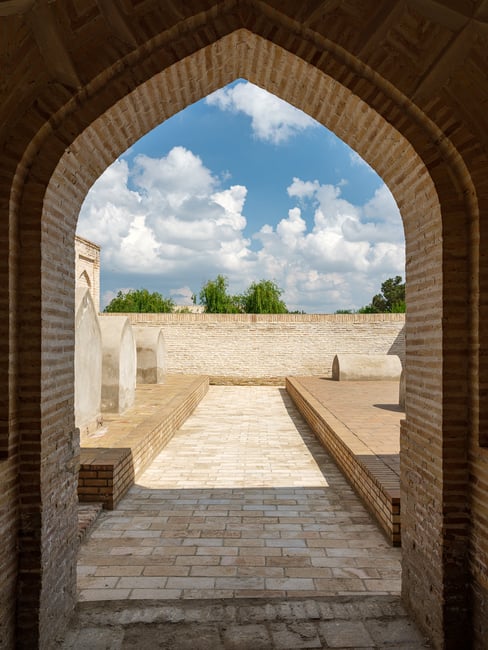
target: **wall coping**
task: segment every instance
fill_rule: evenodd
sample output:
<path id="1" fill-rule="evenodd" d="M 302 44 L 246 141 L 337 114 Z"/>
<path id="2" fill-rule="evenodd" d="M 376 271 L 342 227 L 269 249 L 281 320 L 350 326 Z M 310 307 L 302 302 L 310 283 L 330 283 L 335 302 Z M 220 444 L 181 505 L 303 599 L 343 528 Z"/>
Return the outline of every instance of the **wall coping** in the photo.
<path id="1" fill-rule="evenodd" d="M 148 323 L 155 322 L 160 323 L 169 322 L 225 322 L 248 323 L 267 323 L 271 322 L 282 323 L 295 323 L 324 322 L 370 324 L 381 322 L 405 322 L 405 313 L 359 314 L 224 314 L 192 313 L 104 313 L 103 317 L 120 316 L 127 316 L 132 323 Z"/>

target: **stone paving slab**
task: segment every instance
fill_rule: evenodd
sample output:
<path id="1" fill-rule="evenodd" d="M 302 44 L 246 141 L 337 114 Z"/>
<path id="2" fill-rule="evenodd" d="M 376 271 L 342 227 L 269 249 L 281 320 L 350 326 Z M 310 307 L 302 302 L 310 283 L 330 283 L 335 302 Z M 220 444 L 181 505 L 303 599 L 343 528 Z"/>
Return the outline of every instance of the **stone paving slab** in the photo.
<path id="1" fill-rule="evenodd" d="M 69 632 L 64 639 L 60 639 L 57 647 L 63 650 L 160 650 L 289 650 L 301 648 L 369 649 L 380 648 L 419 650 L 430 646 L 408 618 L 397 597 L 381 596 L 278 600 L 188 600 L 175 603 L 156 601 L 81 603 Z"/>
<path id="2" fill-rule="evenodd" d="M 390 547 L 380 530 L 294 406 L 284 388 L 211 386 L 207 396 L 134 485 L 115 511 L 104 511 L 80 550 L 78 572 L 79 600 L 84 601 L 130 599 L 273 598 L 368 594 L 399 595 L 401 584 L 400 551 Z"/>

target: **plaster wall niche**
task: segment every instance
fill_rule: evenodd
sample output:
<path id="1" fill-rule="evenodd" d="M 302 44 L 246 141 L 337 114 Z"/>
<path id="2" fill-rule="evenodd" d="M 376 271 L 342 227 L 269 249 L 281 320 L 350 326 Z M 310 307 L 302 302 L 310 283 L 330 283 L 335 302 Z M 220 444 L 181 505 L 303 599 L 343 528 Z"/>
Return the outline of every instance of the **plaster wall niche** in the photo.
<path id="1" fill-rule="evenodd" d="M 127 317 L 121 316 L 107 316 L 101 315 L 99 320 L 101 329 L 103 357 L 102 368 L 102 412 L 121 413 L 134 404 L 135 396 L 137 362 L 136 361 L 136 347 L 131 325 Z"/>
<path id="2" fill-rule="evenodd" d="M 162 329 L 155 327 L 133 327 L 137 351 L 137 384 L 159 384 L 164 382 L 165 362 L 165 344 Z"/>
<path id="3" fill-rule="evenodd" d="M 75 263 L 76 287 L 81 286 L 89 288 L 94 304 L 97 314 L 100 310 L 100 246 L 90 241 L 79 236 L 75 236 Z"/>
<path id="4" fill-rule="evenodd" d="M 102 359 L 102 336 L 94 303 L 89 287 L 77 287 L 75 295 L 75 303 L 76 307 L 75 316 L 75 424 L 80 429 L 81 439 L 96 429 L 101 422 Z"/>
<path id="5" fill-rule="evenodd" d="M 402 371 L 402 364 L 400 358 L 395 355 L 342 354 L 338 354 L 334 358 L 332 366 L 332 376 L 333 380 L 341 381 L 388 380 L 400 380 L 400 376 Z"/>

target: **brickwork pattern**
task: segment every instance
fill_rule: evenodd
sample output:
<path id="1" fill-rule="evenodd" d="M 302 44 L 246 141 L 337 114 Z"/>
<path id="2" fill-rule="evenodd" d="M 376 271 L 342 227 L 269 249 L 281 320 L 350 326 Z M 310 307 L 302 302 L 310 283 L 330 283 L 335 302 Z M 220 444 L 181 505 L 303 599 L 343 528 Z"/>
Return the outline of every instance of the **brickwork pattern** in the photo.
<path id="1" fill-rule="evenodd" d="M 400 418 L 404 414 L 395 408 L 385 417 L 384 412 L 375 416 L 370 413 L 375 407 L 375 400 L 379 405 L 386 400 L 394 408 L 398 392 L 398 382 L 358 382 L 343 384 L 326 382 L 313 378 L 290 378 L 286 379 L 286 388 L 300 412 L 323 445 L 328 450 L 351 484 L 380 524 L 390 542 L 397 547 L 401 542 L 399 451 Z"/>
<path id="2" fill-rule="evenodd" d="M 166 349 L 167 369 L 168 373 L 207 374 L 213 384 L 263 383 L 284 385 L 285 376 L 290 374 L 331 376 L 333 356 L 339 352 L 394 354 L 404 358 L 405 354 L 404 327 L 404 314 L 354 315 L 264 315 L 162 314 L 126 314 L 134 325 L 162 328 Z"/>

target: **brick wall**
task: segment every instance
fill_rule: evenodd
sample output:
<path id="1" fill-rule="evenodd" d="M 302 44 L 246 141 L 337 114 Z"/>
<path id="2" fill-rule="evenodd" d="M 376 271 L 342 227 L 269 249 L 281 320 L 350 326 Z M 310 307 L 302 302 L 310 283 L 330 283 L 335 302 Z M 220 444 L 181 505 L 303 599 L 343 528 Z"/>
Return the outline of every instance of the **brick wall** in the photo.
<path id="1" fill-rule="evenodd" d="M 332 456 L 334 460 L 378 522 L 391 543 L 395 545 L 401 545 L 401 528 L 399 482 L 396 474 L 373 455 L 363 456 L 354 452 L 343 439 L 340 432 L 349 428 L 319 402 L 303 383 L 303 379 L 288 377 L 286 381 L 286 388 L 294 403 L 317 437 Z"/>
<path id="2" fill-rule="evenodd" d="M 312 375 L 331 376 L 332 361 L 335 353 L 373 353 L 396 354 L 403 358 L 405 353 L 404 328 L 405 318 L 403 314 L 307 315 L 246 315 L 176 314 L 127 314 L 135 325 L 162 328 L 166 352 L 166 369 L 168 373 L 207 374 L 213 383 L 244 383 L 256 381 L 260 383 L 283 383 L 286 375 Z"/>
<path id="3" fill-rule="evenodd" d="M 15 609 L 12 605 L 16 602 L 17 576 L 17 539 L 19 523 L 18 495 L 19 489 L 17 478 L 18 462 L 17 456 L 12 456 L 7 460 L 0 462 L 0 535 L 2 542 L 0 546 L 0 648 L 14 648 L 15 622 Z"/>

